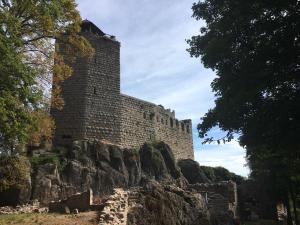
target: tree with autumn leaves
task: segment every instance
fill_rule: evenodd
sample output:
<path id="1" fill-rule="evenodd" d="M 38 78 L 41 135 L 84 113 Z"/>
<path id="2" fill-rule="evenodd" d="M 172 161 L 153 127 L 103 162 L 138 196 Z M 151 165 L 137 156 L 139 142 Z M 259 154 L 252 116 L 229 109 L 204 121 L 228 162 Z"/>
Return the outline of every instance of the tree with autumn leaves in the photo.
<path id="1" fill-rule="evenodd" d="M 47 113 L 47 108 L 50 104 L 54 107 L 61 109 L 64 104 L 61 94 L 60 83 L 72 75 L 72 69 L 64 63 L 63 56 L 59 55 L 55 49 L 55 45 L 56 41 L 63 41 L 70 54 L 75 57 L 87 57 L 93 54 L 93 49 L 88 42 L 83 37 L 79 35 L 81 19 L 74 0 L 1 0 L 0 3 L 0 146 L 1 150 L 15 151 L 16 146 L 21 144 L 28 143 L 28 141 L 38 142 L 42 136 L 51 137 L 54 126 L 54 122 Z M 57 74 L 52 81 L 53 73 Z M 54 84 L 52 90 L 50 90 L 52 82 Z"/>

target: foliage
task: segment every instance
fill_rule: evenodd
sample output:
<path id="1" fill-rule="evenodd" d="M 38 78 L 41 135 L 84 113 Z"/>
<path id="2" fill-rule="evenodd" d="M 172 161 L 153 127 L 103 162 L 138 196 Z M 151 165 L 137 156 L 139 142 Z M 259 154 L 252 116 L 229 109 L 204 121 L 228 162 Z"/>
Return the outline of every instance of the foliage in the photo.
<path id="1" fill-rule="evenodd" d="M 300 3 L 293 0 L 271 2 L 266 0 L 262 1 L 248 1 L 243 4 L 239 4 L 234 0 L 222 1 L 207 0 L 193 5 L 194 18 L 206 20 L 206 26 L 201 28 L 201 35 L 195 36 L 188 41 L 191 46 L 189 50 L 191 56 L 200 57 L 205 66 L 216 71 L 217 77 L 211 84 L 217 98 L 215 102 L 216 106 L 205 115 L 202 122 L 198 127 L 200 136 L 204 138 L 211 127 L 217 126 L 228 132 L 226 140 L 230 140 L 234 132 L 241 134 L 241 141 L 242 145 L 267 143 L 274 145 L 290 144 L 299 134 L 299 109 L 299 70 L 298 65 L 300 45 L 299 32 L 300 15 L 296 13 Z"/>
<path id="2" fill-rule="evenodd" d="M 66 149 L 62 148 L 55 148 L 53 152 L 48 154 L 36 156 L 29 156 L 29 158 L 32 168 L 36 168 L 40 165 L 47 164 L 45 163 L 50 163 L 56 165 L 58 169 L 59 170 L 63 170 L 66 164 L 66 157 L 68 153 Z"/>
<path id="3" fill-rule="evenodd" d="M 207 135 L 210 129 L 216 126 L 227 132 L 225 137 L 216 141 L 230 141 L 238 133 L 241 146 L 246 147 L 248 160 L 254 177 L 271 175 L 273 179 L 270 185 L 276 185 L 285 190 L 287 196 L 297 195 L 299 181 L 300 167 L 299 163 L 300 155 L 300 145 L 299 141 L 300 129 L 300 72 L 299 68 L 300 50 L 300 2 L 295 0 L 279 0 L 275 1 L 263 0 L 244 1 L 243 4 L 233 0 L 222 1 L 210 0 L 203 0 L 193 5 L 193 16 L 198 20 L 202 19 L 207 23 L 200 30 L 200 35 L 192 37 L 188 42 L 190 46 L 189 51 L 192 57 L 200 57 L 205 66 L 215 71 L 217 76 L 211 85 L 216 97 L 215 106 L 206 113 L 198 127 L 200 137 L 204 138 L 204 142 L 211 142 L 215 140 Z"/>
<path id="4" fill-rule="evenodd" d="M 17 144 L 27 142 L 29 130 L 31 132 L 33 127 L 39 127 L 38 120 L 45 122 L 45 118 L 41 119 L 39 112 L 31 113 L 37 109 L 43 107 L 45 101 L 49 101 L 49 93 L 52 93 L 52 106 L 61 109 L 64 103 L 60 93 L 60 84 L 72 74 L 72 69 L 64 61 L 63 57 L 55 52 L 55 42 L 63 41 L 69 54 L 73 56 L 73 61 L 78 57 L 86 57 L 93 54 L 93 50 L 88 41 L 79 35 L 81 19 L 74 0 L 55 0 L 51 1 L 37 0 L 2 0 L 0 3 L 0 117 L 0 143 L 4 149 L 13 149 Z M 53 81 L 53 90 L 49 91 L 50 86 Z M 53 71 L 56 75 L 52 82 L 52 77 Z M 36 132 L 40 131 L 45 128 L 39 128 Z M 50 120 L 47 121 L 49 126 Z"/>
<path id="5" fill-rule="evenodd" d="M 42 142 L 48 142 L 52 139 L 54 131 L 55 125 L 54 121 L 50 116 L 47 111 L 43 110 L 36 110 L 32 112 L 32 117 L 34 118 L 35 122 L 35 126 L 31 128 L 30 133 L 29 141 L 29 145 L 33 146 L 38 145 Z"/>
<path id="6" fill-rule="evenodd" d="M 16 188 L 21 189 L 26 182 L 30 179 L 30 164 L 26 157 L 18 156 L 13 156 L 1 155 L 0 158 L 0 192 L 1 192 L 10 188 Z"/>
<path id="7" fill-rule="evenodd" d="M 40 93 L 34 86 L 36 82 L 34 81 L 35 76 L 30 67 L 22 63 L 21 57 L 15 52 L 9 44 L 5 42 L 0 33 L 0 107 L 0 144 L 2 147 L 16 143 L 22 142 L 26 139 L 29 128 L 29 124 L 32 124 L 33 122 L 30 112 L 30 107 L 35 107 L 40 99 Z"/>
<path id="8" fill-rule="evenodd" d="M 221 167 L 214 167 L 204 166 L 200 166 L 200 167 L 208 179 L 212 181 L 213 182 L 227 181 L 231 180 L 237 183 L 237 184 L 241 184 L 241 183 L 244 179 L 244 178 L 229 171 L 225 168 Z"/>

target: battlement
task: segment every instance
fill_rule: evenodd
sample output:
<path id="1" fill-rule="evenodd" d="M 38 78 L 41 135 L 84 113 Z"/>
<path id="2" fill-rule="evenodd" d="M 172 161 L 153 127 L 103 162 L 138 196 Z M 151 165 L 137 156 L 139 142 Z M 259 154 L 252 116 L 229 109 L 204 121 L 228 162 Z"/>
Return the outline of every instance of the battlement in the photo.
<path id="1" fill-rule="evenodd" d="M 125 147 L 138 147 L 146 142 L 159 141 L 163 141 L 171 146 L 176 159 L 194 158 L 193 152 L 192 131 L 192 125 L 191 120 L 178 120 L 175 116 L 175 112 L 162 106 L 120 93 L 120 44 L 115 37 L 106 34 L 90 21 L 83 20 L 81 34 L 89 41 L 95 50 L 95 55 L 88 59 L 79 58 L 76 62 L 71 65 L 74 71 L 72 77 L 62 83 L 62 95 L 65 101 L 65 107 L 61 112 L 52 108 L 51 113 L 56 122 L 56 128 L 54 140 L 56 144 L 65 144 L 77 139 L 95 139 L 104 140 Z M 68 59 L 68 55 L 64 55 L 65 59 Z"/>
<path id="2" fill-rule="evenodd" d="M 175 118 L 175 111 L 171 111 L 170 109 L 166 109 L 162 106 L 158 105 L 126 95 L 122 94 L 121 99 L 121 145 L 125 147 L 133 147 L 142 145 L 144 142 L 163 141 L 169 145 L 173 151 L 176 159 L 189 158 L 194 158 L 193 152 L 192 133 L 192 125 L 191 120 L 184 120 L 180 121 Z"/>

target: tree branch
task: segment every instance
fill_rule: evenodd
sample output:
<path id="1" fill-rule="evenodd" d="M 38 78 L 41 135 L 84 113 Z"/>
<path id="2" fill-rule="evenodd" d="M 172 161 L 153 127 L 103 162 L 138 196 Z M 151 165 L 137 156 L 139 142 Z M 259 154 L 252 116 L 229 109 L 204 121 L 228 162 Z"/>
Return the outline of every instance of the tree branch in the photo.
<path id="1" fill-rule="evenodd" d="M 1 0 L 2 3 L 4 7 L 6 7 L 10 8 L 11 6 L 10 2 L 7 0 Z"/>
<path id="2" fill-rule="evenodd" d="M 43 51 L 38 49 L 26 49 L 22 51 L 19 53 L 33 52 L 38 52 L 42 54 L 47 58 L 51 58 L 51 56 L 47 54 Z"/>
<path id="3" fill-rule="evenodd" d="M 39 36 L 35 38 L 25 41 L 22 43 L 26 45 L 31 43 L 42 39 L 47 38 L 55 39 L 55 37 L 54 36 L 42 35 L 44 36 Z"/>

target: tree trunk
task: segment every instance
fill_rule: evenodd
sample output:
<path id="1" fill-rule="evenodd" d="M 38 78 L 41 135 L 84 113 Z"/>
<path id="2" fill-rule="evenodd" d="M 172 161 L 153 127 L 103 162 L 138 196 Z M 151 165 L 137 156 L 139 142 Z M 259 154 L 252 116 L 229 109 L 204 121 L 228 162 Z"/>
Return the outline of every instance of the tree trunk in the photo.
<path id="1" fill-rule="evenodd" d="M 289 185 L 291 196 L 292 203 L 293 207 L 295 222 L 297 225 L 299 224 L 298 219 L 297 211 L 296 198 L 293 188 L 293 186 L 290 180 Z"/>
<path id="2" fill-rule="evenodd" d="M 287 192 L 285 200 L 285 205 L 287 209 L 287 225 L 293 225 L 292 220 L 291 211 L 289 201 L 289 195 Z"/>

